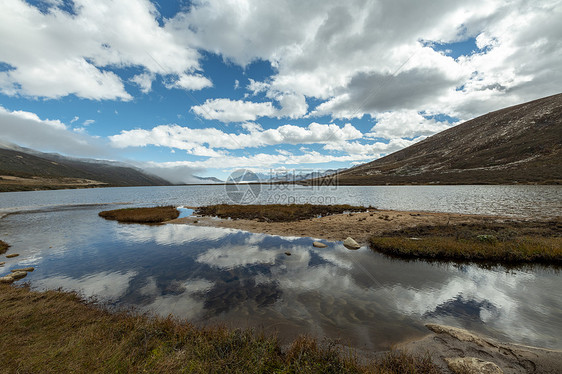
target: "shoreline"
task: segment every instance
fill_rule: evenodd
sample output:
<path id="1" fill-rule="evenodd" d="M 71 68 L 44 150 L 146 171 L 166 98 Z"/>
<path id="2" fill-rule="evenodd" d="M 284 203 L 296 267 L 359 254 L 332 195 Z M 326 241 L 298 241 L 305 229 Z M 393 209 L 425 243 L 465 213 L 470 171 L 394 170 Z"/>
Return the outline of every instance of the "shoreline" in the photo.
<path id="1" fill-rule="evenodd" d="M 349 237 L 354 238 L 359 244 L 367 245 L 371 236 L 397 230 L 425 225 L 456 225 L 474 223 L 487 223 L 509 221 L 530 221 L 526 218 L 502 216 L 418 211 L 375 210 L 367 212 L 331 215 L 323 217 L 290 222 L 261 222 L 257 220 L 239 219 L 222 219 L 213 217 L 195 216 L 174 219 L 164 222 L 168 224 L 185 224 L 224 228 L 238 229 L 255 233 L 286 236 L 308 237 L 332 241 L 342 241 Z"/>

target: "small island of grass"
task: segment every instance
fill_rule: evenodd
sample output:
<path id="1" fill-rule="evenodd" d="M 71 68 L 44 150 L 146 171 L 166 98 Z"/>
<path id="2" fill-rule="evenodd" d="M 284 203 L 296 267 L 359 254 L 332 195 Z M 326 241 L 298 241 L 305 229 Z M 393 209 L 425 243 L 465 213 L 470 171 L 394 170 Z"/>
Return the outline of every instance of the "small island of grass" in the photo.
<path id="1" fill-rule="evenodd" d="M 151 224 L 160 223 L 177 218 L 179 216 L 179 212 L 175 206 L 159 206 L 157 207 L 135 208 L 129 208 L 113 210 L 103 211 L 99 213 L 99 216 L 109 220 L 116 220 L 125 223 L 140 223 Z"/>
<path id="2" fill-rule="evenodd" d="M 251 220 L 255 219 L 267 222 L 290 222 L 308 219 L 349 212 L 363 212 L 376 209 L 371 207 L 354 206 L 345 204 L 337 205 L 290 204 L 251 205 L 241 205 L 219 204 L 217 205 L 204 206 L 196 209 L 196 213 L 203 216 L 215 216 L 220 218 L 243 219 Z"/>
<path id="3" fill-rule="evenodd" d="M 460 261 L 497 262 L 506 264 L 527 263 L 540 263 L 552 265 L 562 265 L 562 236 L 559 222 L 551 221 L 550 222 L 494 223 L 478 223 L 455 226 L 423 226 L 394 231 L 378 236 L 373 236 L 370 240 L 370 244 L 373 249 L 386 254 L 402 257 Z"/>

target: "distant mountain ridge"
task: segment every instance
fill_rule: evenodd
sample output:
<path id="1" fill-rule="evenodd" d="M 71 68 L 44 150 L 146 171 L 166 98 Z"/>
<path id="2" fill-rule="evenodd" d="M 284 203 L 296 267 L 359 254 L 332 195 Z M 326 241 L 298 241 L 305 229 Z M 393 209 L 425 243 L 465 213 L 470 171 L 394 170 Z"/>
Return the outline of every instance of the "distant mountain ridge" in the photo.
<path id="1" fill-rule="evenodd" d="M 68 158 L 57 154 L 43 153 L 20 147 L 2 145 L 0 149 L 0 191 L 91 187 L 110 186 L 152 186 L 171 185 L 168 181 L 156 176 L 148 174 L 138 169 L 123 164 L 106 161 Z"/>
<path id="2" fill-rule="evenodd" d="M 557 94 L 483 115 L 429 137 L 411 146 L 374 161 L 354 167 L 338 173 L 337 183 L 343 185 L 428 184 L 510 184 L 525 183 L 562 184 L 562 94 Z"/>

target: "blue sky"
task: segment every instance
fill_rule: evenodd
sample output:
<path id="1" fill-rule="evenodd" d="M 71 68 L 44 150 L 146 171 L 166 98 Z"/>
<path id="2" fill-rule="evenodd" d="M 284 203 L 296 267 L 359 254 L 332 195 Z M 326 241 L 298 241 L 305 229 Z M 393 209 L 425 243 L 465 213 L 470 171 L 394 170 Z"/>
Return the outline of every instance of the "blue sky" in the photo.
<path id="1" fill-rule="evenodd" d="M 193 182 L 192 175 L 225 177 L 234 170 L 242 167 L 263 172 L 288 169 L 320 170 L 353 166 L 394 152 L 463 121 L 499 108 L 560 92 L 562 86 L 561 7 L 560 1 L 473 1 L 348 1 L 246 1 L 50 0 L 4 0 L 0 5 L 0 139 L 6 143 L 73 156 L 124 161 L 178 182 Z"/>

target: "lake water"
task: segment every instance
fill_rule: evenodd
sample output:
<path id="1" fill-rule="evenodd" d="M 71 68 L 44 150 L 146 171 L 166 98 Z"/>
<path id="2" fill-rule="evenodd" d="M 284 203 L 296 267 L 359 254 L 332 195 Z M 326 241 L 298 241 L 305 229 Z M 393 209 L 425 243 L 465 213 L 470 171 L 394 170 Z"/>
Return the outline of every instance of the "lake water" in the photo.
<path id="1" fill-rule="evenodd" d="M 19 212 L 0 219 L 0 238 L 12 244 L 9 253 L 20 253 L 19 257 L 7 259 L 1 275 L 16 267 L 33 266 L 37 269 L 20 282 L 29 282 L 36 289 L 55 289 L 60 287 L 96 297 L 116 307 L 130 307 L 164 316 L 170 314 L 202 324 L 220 322 L 235 327 L 251 327 L 279 334 L 282 339 L 290 339 L 302 333 L 337 339 L 362 350 L 382 350 L 402 340 L 423 336 L 426 332 L 423 323 L 441 323 L 476 330 L 503 340 L 558 349 L 562 348 L 562 275 L 555 268 L 532 267 L 509 271 L 501 267 L 484 269 L 477 266 L 395 260 L 365 248 L 349 251 L 339 243 L 326 242 L 328 249 L 312 248 L 312 238 L 280 237 L 227 229 L 177 225 L 145 226 L 107 221 L 97 216 L 98 211 L 112 208 L 161 204 L 198 205 L 230 201 L 223 186 L 191 186 L 0 193 L 0 214 Z M 334 195 L 337 201 L 325 202 L 372 205 L 380 208 L 549 217 L 560 215 L 562 187 L 552 186 L 371 187 L 343 187 L 293 191 L 268 191 L 263 185 L 258 201 L 266 203 L 282 192 L 299 203 Z"/>

